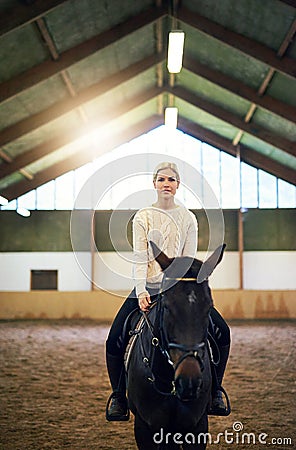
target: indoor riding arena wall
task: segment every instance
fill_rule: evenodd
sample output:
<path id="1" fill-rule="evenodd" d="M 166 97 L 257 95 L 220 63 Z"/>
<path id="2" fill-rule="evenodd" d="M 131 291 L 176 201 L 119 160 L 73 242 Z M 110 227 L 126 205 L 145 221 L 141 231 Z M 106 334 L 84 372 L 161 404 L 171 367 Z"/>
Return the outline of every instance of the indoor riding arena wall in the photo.
<path id="1" fill-rule="evenodd" d="M 122 262 L 122 255 L 128 259 L 130 250 L 125 240 L 119 239 L 121 256 L 116 254 L 108 237 L 108 223 L 111 212 L 97 212 L 94 218 L 96 243 L 103 259 L 89 248 L 89 213 L 81 212 L 81 243 L 73 254 L 69 230 L 71 211 L 33 211 L 29 220 L 20 217 L 14 212 L 3 212 L 0 216 L 0 378 L 0 450 L 136 450 L 133 432 L 133 416 L 129 422 L 110 423 L 105 420 L 105 407 L 110 391 L 105 360 L 105 343 L 112 319 L 132 285 L 129 265 Z M 209 416 L 208 450 L 257 450 L 267 448 L 277 450 L 292 450 L 296 446 L 295 401 L 296 344 L 295 309 L 295 212 L 291 210 L 249 210 L 243 214 L 243 232 L 242 275 L 240 271 L 240 257 L 238 241 L 238 211 L 224 211 L 226 252 L 222 261 L 210 281 L 216 306 L 228 320 L 231 331 L 231 350 L 223 385 L 231 399 L 232 413 L 227 417 Z M 52 270 L 57 272 L 57 290 L 32 290 L 32 270 Z M 208 230 L 201 212 L 196 212 L 199 217 L 199 249 L 197 256 L 202 259 L 206 254 Z M 121 223 L 129 223 L 127 230 L 130 238 L 130 212 L 123 211 Z M 107 267 L 115 267 L 127 276 L 120 278 Z M 244 289 L 239 288 L 242 280 Z"/>
<path id="2" fill-rule="evenodd" d="M 110 238 L 110 221 L 113 211 L 86 211 L 82 210 L 74 213 L 79 232 L 73 251 L 70 229 L 73 219 L 70 211 L 32 211 L 31 217 L 26 219 L 10 211 L 2 211 L 0 217 L 1 238 L 0 243 L 0 319 L 31 318 L 87 318 L 111 320 L 125 297 L 133 286 L 131 256 L 131 225 L 134 211 L 117 211 L 115 235 Z M 296 318 L 295 294 L 296 290 L 295 268 L 296 264 L 296 247 L 295 232 L 296 214 L 294 209 L 274 209 L 270 210 L 250 209 L 241 215 L 243 234 L 239 248 L 239 210 L 223 210 L 225 229 L 224 241 L 227 245 L 222 263 L 218 266 L 210 280 L 216 306 L 228 318 L 248 319 L 257 318 Z M 37 290 L 32 288 L 32 271 L 57 271 L 57 285 L 55 290 Z M 206 258 L 209 239 L 209 229 L 205 212 L 195 210 L 199 225 L 199 245 L 197 256 L 200 260 Z M 92 233 L 95 237 L 93 246 L 91 240 Z"/>

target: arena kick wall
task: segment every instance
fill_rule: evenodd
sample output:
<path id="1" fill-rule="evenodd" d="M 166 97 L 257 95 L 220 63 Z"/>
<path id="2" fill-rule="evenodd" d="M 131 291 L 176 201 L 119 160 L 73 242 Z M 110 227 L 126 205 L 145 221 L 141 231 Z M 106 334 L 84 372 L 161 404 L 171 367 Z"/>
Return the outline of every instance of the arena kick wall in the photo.
<path id="1" fill-rule="evenodd" d="M 131 266 L 129 262 L 131 254 L 131 223 L 134 211 L 124 211 L 116 212 L 115 242 L 110 237 L 109 227 L 113 211 L 97 211 L 93 217 L 93 212 L 80 211 L 75 219 L 78 223 L 78 237 L 75 241 L 75 253 L 72 248 L 70 231 L 71 211 L 32 211 L 31 217 L 26 219 L 17 215 L 14 211 L 0 211 L 0 319 L 31 318 L 90 318 L 107 321 L 111 320 L 128 292 L 132 287 Z M 295 224 L 296 214 L 294 209 L 284 209 L 268 210 L 257 209 L 244 212 L 242 216 L 242 251 L 239 253 L 239 212 L 235 210 L 224 210 L 226 252 L 222 263 L 217 268 L 210 280 L 216 305 L 227 318 L 296 318 L 296 282 L 295 271 L 296 255 Z M 30 286 L 31 270 L 46 270 L 58 271 L 58 289 L 54 291 L 32 291 Z M 199 246 L 197 257 L 202 260 L 206 255 L 209 236 L 209 231 L 206 217 L 203 211 L 193 211 L 197 216 L 199 224 Z M 92 248 L 90 236 L 92 231 L 95 236 L 95 242 L 98 252 Z M 112 268 L 118 268 L 119 276 Z M 242 264 L 242 272 L 240 272 L 240 260 Z"/>

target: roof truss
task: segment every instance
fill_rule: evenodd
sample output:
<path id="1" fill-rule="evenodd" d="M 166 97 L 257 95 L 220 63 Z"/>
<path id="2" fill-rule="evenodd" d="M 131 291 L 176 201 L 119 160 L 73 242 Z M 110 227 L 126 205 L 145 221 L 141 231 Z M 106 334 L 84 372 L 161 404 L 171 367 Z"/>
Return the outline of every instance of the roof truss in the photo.
<path id="1" fill-rule="evenodd" d="M 173 12 L 166 1 L 157 0 L 156 5 L 128 18 L 115 26 L 59 54 L 49 49 L 54 41 L 46 41 L 50 52 L 49 59 L 0 84 L 0 102 L 7 102 L 27 90 L 57 74 L 61 74 L 71 96 L 0 131 L 0 147 L 8 144 L 50 122 L 78 109 L 82 119 L 81 126 L 74 130 L 71 137 L 60 132 L 51 139 L 28 150 L 13 159 L 0 148 L 0 155 L 2 162 L 0 166 L 0 179 L 19 171 L 25 176 L 24 180 L 7 187 L 1 194 L 12 199 L 88 161 L 89 156 L 78 153 L 37 173 L 31 175 L 26 172 L 26 167 L 76 140 L 100 119 L 101 125 L 120 118 L 156 96 L 159 100 L 157 110 L 153 116 L 136 125 L 132 125 L 116 137 L 115 141 L 121 143 L 124 138 L 130 139 L 144 132 L 163 123 L 163 107 L 174 104 L 174 99 L 180 99 L 229 124 L 237 130 L 237 137 L 232 141 L 181 116 L 179 122 L 180 129 L 233 155 L 237 154 L 239 149 L 241 160 L 271 173 L 292 183 L 296 183 L 295 170 L 239 142 L 243 133 L 253 136 L 291 156 L 296 158 L 296 149 L 295 140 L 259 125 L 252 118 L 256 106 L 288 122 L 291 127 L 296 124 L 296 108 L 282 100 L 266 95 L 265 91 L 276 71 L 293 82 L 296 77 L 296 59 L 286 55 L 287 48 L 294 43 L 296 30 L 296 16 L 282 43 L 281 48 L 276 52 L 254 40 L 234 32 L 184 7 L 178 1 L 174 19 L 169 15 Z M 246 84 L 217 70 L 200 63 L 197 59 L 185 55 L 184 68 L 194 75 L 202 78 L 251 103 L 250 111 L 243 117 L 199 95 L 186 86 L 178 85 L 174 76 L 168 76 L 164 70 L 167 26 L 177 19 L 193 28 L 218 40 L 221 45 L 231 47 L 269 67 L 269 72 L 257 91 Z M 155 23 L 156 44 L 155 53 L 139 61 L 135 61 L 119 72 L 75 93 L 65 71 L 78 62 L 91 56 L 135 32 L 142 32 L 146 26 Z M 103 118 L 95 115 L 88 120 L 82 108 L 87 103 L 138 77 L 150 68 L 155 68 L 157 86 L 143 91 L 121 105 L 106 110 Z M 30 7 L 20 4 L 14 8 L 3 13 L 0 18 L 0 37 L 22 26 L 37 23 L 42 32 L 43 39 L 47 32 L 46 21 L 41 20 L 48 12 L 62 4 L 67 4 L 67 0 L 35 0 Z M 295 0 L 281 0 L 288 5 L 296 7 Z M 103 141 L 107 149 L 111 148 L 107 141 Z"/>

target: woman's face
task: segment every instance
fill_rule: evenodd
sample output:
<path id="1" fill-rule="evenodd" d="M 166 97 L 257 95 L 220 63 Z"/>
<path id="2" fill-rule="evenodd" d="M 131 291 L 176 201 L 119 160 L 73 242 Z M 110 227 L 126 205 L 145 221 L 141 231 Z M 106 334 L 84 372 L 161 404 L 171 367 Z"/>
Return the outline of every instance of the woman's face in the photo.
<path id="1" fill-rule="evenodd" d="M 161 198 L 167 198 L 171 196 L 175 196 L 177 190 L 179 186 L 179 181 L 177 181 L 177 178 L 175 173 L 172 169 L 166 168 L 168 169 L 161 169 L 158 173 L 156 179 L 153 183 L 156 190 L 157 190 L 158 194 Z"/>

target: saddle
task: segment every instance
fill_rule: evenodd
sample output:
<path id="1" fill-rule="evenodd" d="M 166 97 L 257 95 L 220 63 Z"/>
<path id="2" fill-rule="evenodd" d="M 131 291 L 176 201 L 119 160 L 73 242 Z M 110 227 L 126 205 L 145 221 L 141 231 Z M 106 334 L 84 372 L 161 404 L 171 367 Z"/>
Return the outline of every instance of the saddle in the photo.
<path id="1" fill-rule="evenodd" d="M 137 307 L 136 309 L 131 312 L 126 319 L 124 324 L 123 331 L 123 342 L 126 342 L 124 357 L 124 364 L 126 372 L 128 371 L 129 363 L 132 352 L 137 339 L 139 335 L 143 329 L 145 324 L 145 320 L 143 315 Z M 151 304 L 151 308 L 154 307 L 155 303 Z"/>

